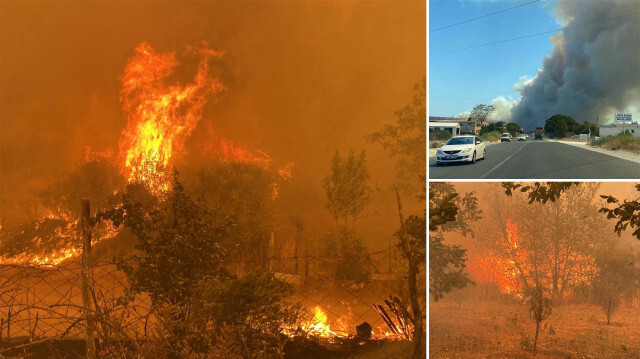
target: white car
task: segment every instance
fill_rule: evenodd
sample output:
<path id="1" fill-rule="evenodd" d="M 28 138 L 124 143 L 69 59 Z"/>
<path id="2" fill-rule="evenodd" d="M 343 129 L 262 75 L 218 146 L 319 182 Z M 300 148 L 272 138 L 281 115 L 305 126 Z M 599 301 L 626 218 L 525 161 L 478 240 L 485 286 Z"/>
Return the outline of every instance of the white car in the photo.
<path id="1" fill-rule="evenodd" d="M 450 139 L 437 150 L 436 155 L 436 164 L 439 165 L 446 163 L 465 162 L 475 163 L 478 158 L 486 159 L 486 152 L 485 145 L 478 136 L 469 135 L 467 136 L 458 136 Z"/>
<path id="2" fill-rule="evenodd" d="M 519 141 L 526 141 L 527 139 L 527 135 L 523 134 L 520 134 L 518 140 Z"/>

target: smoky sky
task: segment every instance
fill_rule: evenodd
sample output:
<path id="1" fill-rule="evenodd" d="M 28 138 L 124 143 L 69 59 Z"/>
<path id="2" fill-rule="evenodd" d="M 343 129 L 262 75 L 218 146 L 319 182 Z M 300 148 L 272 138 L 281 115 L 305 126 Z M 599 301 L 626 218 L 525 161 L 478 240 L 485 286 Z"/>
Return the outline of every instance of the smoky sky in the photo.
<path id="1" fill-rule="evenodd" d="M 380 146 L 367 143 L 363 137 L 396 120 L 393 113 L 411 102 L 413 85 L 425 76 L 426 50 L 426 4 L 422 1 L 329 1 L 183 1 L 59 1 L 1 1 L 0 6 L 0 176 L 4 215 L 26 202 L 48 183 L 64 175 L 82 160 L 85 145 L 95 151 L 118 150 L 118 143 L 126 122 L 119 100 L 120 77 L 136 46 L 145 40 L 158 52 L 184 52 L 186 47 L 205 41 L 213 49 L 226 52 L 222 59 L 212 64 L 216 74 L 228 90 L 212 97 L 205 107 L 202 119 L 185 144 L 183 156 L 197 160 L 200 148 L 209 140 L 211 133 L 249 148 L 267 152 L 277 163 L 295 162 L 293 186 L 309 188 L 297 194 L 323 208 L 322 179 L 329 173 L 329 161 L 335 150 L 366 150 L 373 181 L 390 187 L 393 162 Z M 175 79 L 178 84 L 189 80 L 188 70 L 187 75 Z"/>
<path id="2" fill-rule="evenodd" d="M 544 121 L 555 114 L 569 115 L 579 122 L 606 123 L 614 121 L 615 113 L 632 113 L 635 120 L 640 114 L 640 3 L 636 0 L 610 0 L 604 1 L 582 0 L 562 0 L 554 7 L 554 14 L 563 27 L 569 27 L 553 37 L 551 41 L 555 46 L 551 54 L 543 59 L 542 66 L 532 83 L 520 90 L 522 98 L 512 109 L 512 119 L 528 129 L 543 125 Z"/>

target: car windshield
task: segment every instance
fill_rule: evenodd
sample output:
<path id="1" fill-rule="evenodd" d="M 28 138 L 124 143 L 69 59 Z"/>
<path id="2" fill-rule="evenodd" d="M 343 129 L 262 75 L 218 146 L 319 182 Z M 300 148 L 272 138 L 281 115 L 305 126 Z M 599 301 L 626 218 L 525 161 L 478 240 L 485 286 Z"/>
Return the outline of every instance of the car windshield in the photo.
<path id="1" fill-rule="evenodd" d="M 469 144 L 473 144 L 473 137 L 455 137 L 457 138 L 452 138 L 445 144 L 450 145 L 458 145 Z"/>
<path id="2" fill-rule="evenodd" d="M 502 137 L 509 137 L 509 134 L 503 134 Z"/>

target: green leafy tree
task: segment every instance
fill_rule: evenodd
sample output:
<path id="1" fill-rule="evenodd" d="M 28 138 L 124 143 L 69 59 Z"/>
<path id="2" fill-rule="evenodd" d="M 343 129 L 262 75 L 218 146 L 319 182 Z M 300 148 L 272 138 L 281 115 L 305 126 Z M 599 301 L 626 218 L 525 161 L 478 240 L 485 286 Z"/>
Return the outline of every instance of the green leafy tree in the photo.
<path id="1" fill-rule="evenodd" d="M 451 132 L 446 130 L 431 129 L 429 133 L 429 140 L 432 141 L 445 141 L 451 138 Z"/>
<path id="2" fill-rule="evenodd" d="M 486 126 L 483 126 L 480 130 L 480 134 L 482 135 L 483 134 L 492 132 L 496 131 L 502 133 L 503 133 L 506 127 L 506 123 L 502 121 L 499 121 L 494 123 L 490 123 Z"/>
<path id="3" fill-rule="evenodd" d="M 520 125 L 516 123 L 508 123 L 506 126 L 507 132 L 508 132 L 513 136 L 518 132 L 520 131 Z"/>
<path id="4" fill-rule="evenodd" d="M 599 133 L 599 129 L 595 124 L 587 122 L 586 122 L 582 124 L 578 124 L 576 128 L 574 129 L 574 133 L 579 134 L 586 134 L 590 133 L 593 136 L 597 136 Z"/>
<path id="5" fill-rule="evenodd" d="M 488 119 L 495 109 L 496 108 L 492 105 L 478 104 L 472 110 L 470 114 L 470 118 L 478 120 L 481 125 L 483 125 Z"/>
<path id="6" fill-rule="evenodd" d="M 544 126 L 545 132 L 552 132 L 556 138 L 564 138 L 567 132 L 574 132 L 579 125 L 572 117 L 560 114 L 556 114 L 545 121 L 545 125 Z"/>
<path id="7" fill-rule="evenodd" d="M 414 190 L 425 183 L 420 179 L 426 175 L 426 77 L 419 82 L 415 84 L 412 102 L 395 113 L 397 119 L 394 124 L 385 124 L 382 129 L 366 137 L 368 141 L 380 144 L 389 152 L 390 156 L 396 158 L 397 177 L 402 188 L 406 190 Z"/>
<path id="8" fill-rule="evenodd" d="M 600 212 L 605 213 L 608 219 L 617 219 L 617 220 L 614 230 L 620 236 L 622 232 L 627 229 L 627 227 L 635 228 L 633 235 L 640 240 L 640 197 L 633 200 L 624 200 L 621 202 L 617 199 L 611 196 L 601 195 L 602 198 L 606 199 L 607 207 L 600 208 Z M 635 185 L 636 190 L 640 193 L 640 184 Z M 609 207 L 613 205 L 613 208 Z"/>
<path id="9" fill-rule="evenodd" d="M 326 207 L 338 223 L 339 220 L 344 220 L 343 225 L 348 227 L 348 220 L 350 216 L 353 225 L 357 216 L 372 200 L 373 190 L 369 184 L 369 173 L 366 166 L 366 156 L 363 150 L 357 158 L 352 150 L 347 157 L 342 159 L 338 151 L 336 151 L 331 162 L 331 174 L 324 179 L 324 186 L 326 191 L 327 199 Z"/>
<path id="10" fill-rule="evenodd" d="M 479 219 L 482 213 L 478 206 L 477 199 L 473 193 L 469 193 L 460 198 L 452 184 L 444 183 L 430 183 L 429 190 L 429 292 L 436 302 L 455 288 L 463 288 L 473 282 L 467 277 L 466 268 L 466 249 L 456 245 L 448 245 L 444 243 L 444 233 L 455 231 L 465 235 L 474 235 L 469 223 Z"/>

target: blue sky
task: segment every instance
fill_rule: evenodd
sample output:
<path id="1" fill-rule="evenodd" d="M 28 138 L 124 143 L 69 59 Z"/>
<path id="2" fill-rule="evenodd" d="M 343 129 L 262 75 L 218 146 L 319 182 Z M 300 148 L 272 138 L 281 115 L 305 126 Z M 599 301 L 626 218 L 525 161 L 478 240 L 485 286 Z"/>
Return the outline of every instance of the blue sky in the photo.
<path id="1" fill-rule="evenodd" d="M 552 33 L 486 46 L 445 53 L 440 53 L 452 50 L 554 30 L 561 27 L 552 15 L 553 6 L 557 1 L 540 1 L 473 21 L 437 31 L 432 30 L 530 2 L 533 0 L 429 0 L 428 24 L 429 68 L 428 76 L 429 88 L 429 116 L 455 116 L 469 111 L 477 104 L 489 104 L 501 95 L 508 103 L 520 98 L 520 93 L 514 90 L 514 84 L 518 83 L 522 77 L 533 78 L 542 64 L 543 57 L 550 54 L 553 46 L 550 42 Z"/>

